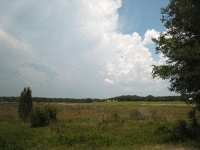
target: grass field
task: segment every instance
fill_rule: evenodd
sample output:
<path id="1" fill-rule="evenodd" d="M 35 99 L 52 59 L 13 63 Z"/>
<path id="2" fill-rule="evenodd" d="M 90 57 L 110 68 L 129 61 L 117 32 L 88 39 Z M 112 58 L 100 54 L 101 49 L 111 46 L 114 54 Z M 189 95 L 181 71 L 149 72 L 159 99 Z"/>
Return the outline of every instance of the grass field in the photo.
<path id="1" fill-rule="evenodd" d="M 69 149 L 73 150 L 78 149 L 93 149 L 97 150 L 106 149 L 123 149 L 139 149 L 143 150 L 164 149 L 178 149 L 176 150 L 192 149 L 192 144 L 190 141 L 165 143 L 163 141 L 162 135 L 156 134 L 155 133 L 156 128 L 164 124 L 172 125 L 178 119 L 188 119 L 188 112 L 191 108 L 191 107 L 182 102 L 114 102 L 110 103 L 102 102 L 96 103 L 34 103 L 34 106 L 49 105 L 54 105 L 57 109 L 57 114 L 58 122 L 54 123 L 47 127 L 33 128 L 30 127 L 30 123 L 23 123 L 19 121 L 17 111 L 18 107 L 18 103 L 0 103 L 0 149 L 28 149 L 32 150 L 37 149 L 55 149 L 53 150 Z"/>

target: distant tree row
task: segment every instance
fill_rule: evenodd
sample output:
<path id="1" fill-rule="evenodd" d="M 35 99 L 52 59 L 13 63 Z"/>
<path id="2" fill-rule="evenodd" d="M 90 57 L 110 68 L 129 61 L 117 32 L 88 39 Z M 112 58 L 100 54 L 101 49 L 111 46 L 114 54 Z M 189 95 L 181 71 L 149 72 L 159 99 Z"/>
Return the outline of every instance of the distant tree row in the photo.
<path id="1" fill-rule="evenodd" d="M 188 95 L 180 96 L 157 96 L 149 95 L 145 97 L 134 95 L 122 95 L 124 96 L 113 97 L 115 98 L 110 98 L 110 100 L 123 101 L 148 101 L 150 102 L 153 101 L 151 102 L 156 101 L 187 101 L 189 96 Z"/>
<path id="2" fill-rule="evenodd" d="M 122 95 L 124 96 L 120 96 L 106 99 L 87 98 L 83 99 L 71 98 L 55 98 L 37 97 L 33 97 L 32 100 L 34 102 L 55 102 L 72 103 L 83 103 L 100 102 L 106 102 L 104 101 L 108 100 L 122 101 L 186 101 L 190 98 L 188 97 L 192 97 L 191 95 L 173 96 L 157 96 L 149 95 L 145 97 L 144 96 L 130 95 Z M 19 102 L 20 98 L 18 97 L 0 97 L 0 102 Z"/>
<path id="3" fill-rule="evenodd" d="M 32 101 L 35 102 L 63 102 L 82 103 L 98 102 L 101 102 L 102 100 L 103 99 L 89 98 L 81 98 L 83 99 L 77 98 L 54 98 L 38 97 L 32 97 Z M 0 102 L 18 102 L 20 101 L 20 97 L 0 97 Z"/>

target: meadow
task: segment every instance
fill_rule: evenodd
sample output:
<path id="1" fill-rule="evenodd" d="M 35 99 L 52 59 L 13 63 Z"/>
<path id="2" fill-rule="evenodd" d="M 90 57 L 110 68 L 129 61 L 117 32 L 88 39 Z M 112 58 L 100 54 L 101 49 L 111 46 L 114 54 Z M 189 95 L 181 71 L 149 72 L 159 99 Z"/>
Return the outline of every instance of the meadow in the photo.
<path id="1" fill-rule="evenodd" d="M 50 126 L 34 128 L 30 126 L 30 123 L 23 123 L 19 120 L 17 111 L 18 107 L 18 103 L 12 103 L 0 102 L 0 149 L 28 149 L 32 150 L 37 149 L 50 149 L 59 150 L 64 149 L 75 150 L 79 149 L 88 150 L 102 150 L 106 149 L 111 150 L 120 149 L 118 150 L 139 149 L 143 150 L 164 149 L 168 150 L 173 149 L 198 149 L 193 146 L 191 141 L 166 142 L 163 135 L 155 132 L 156 129 L 164 124 L 171 125 L 179 119 L 188 119 L 188 113 L 192 106 L 188 106 L 183 102 L 104 102 L 82 103 L 34 103 L 34 107 L 40 106 L 51 105 L 57 108 L 57 114 L 58 122 L 52 122 Z"/>

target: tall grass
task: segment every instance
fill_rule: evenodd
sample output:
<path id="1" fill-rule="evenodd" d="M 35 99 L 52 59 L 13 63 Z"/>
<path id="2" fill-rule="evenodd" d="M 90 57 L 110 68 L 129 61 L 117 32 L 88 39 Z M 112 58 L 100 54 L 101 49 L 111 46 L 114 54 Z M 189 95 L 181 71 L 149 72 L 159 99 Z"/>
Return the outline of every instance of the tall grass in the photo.
<path id="1" fill-rule="evenodd" d="M 163 150 L 163 134 L 156 134 L 155 130 L 165 124 L 171 126 L 176 119 L 180 116 L 183 118 L 187 118 L 187 112 L 190 107 L 180 106 L 175 108 L 174 106 L 160 107 L 157 105 L 153 106 L 142 103 L 127 103 L 115 103 L 111 104 L 106 103 L 76 104 L 60 105 L 62 104 L 52 104 L 57 107 L 58 111 L 57 117 L 58 121 L 46 127 L 32 128 L 31 127 L 30 123 L 24 124 L 19 121 L 16 114 L 14 113 L 17 108 L 16 104 L 11 105 L 5 104 L 0 105 L 1 110 L 0 111 L 0 149 L 73 149 L 93 149 L 97 150 L 106 149 L 153 149 L 159 145 Z M 11 115 L 8 110 L 13 110 Z M 182 143 L 178 144 L 182 146 Z"/>

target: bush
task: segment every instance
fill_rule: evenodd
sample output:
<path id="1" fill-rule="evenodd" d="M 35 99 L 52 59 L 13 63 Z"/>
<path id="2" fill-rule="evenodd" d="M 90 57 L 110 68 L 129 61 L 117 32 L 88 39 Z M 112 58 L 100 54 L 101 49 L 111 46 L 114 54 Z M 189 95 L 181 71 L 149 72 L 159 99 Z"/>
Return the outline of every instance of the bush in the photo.
<path id="1" fill-rule="evenodd" d="M 177 120 L 173 127 L 172 132 L 172 138 L 171 136 L 172 140 L 177 141 L 182 141 L 188 138 L 188 132 L 187 125 L 186 121 L 182 120 Z"/>
<path id="2" fill-rule="evenodd" d="M 48 114 L 51 121 L 57 121 L 57 116 L 56 118 L 57 112 L 57 111 L 55 107 L 51 107 L 49 106 L 44 108 L 46 109 L 46 110 Z"/>
<path id="3" fill-rule="evenodd" d="M 177 141 L 193 140 L 191 141 L 199 140 L 200 138 L 200 127 L 199 125 L 193 126 L 194 123 L 192 122 L 187 123 L 185 120 L 180 120 L 182 119 L 178 120 L 171 126 L 167 125 L 163 125 L 157 128 L 154 133 L 158 135 L 162 138 L 164 142 Z"/>
<path id="4" fill-rule="evenodd" d="M 57 115 L 56 110 L 56 109 L 52 107 L 46 107 L 44 108 L 37 108 L 33 110 L 30 117 L 31 125 L 33 127 L 41 127 L 48 126 L 50 123 L 50 121 L 55 121 L 57 120 L 56 113 Z"/>
<path id="5" fill-rule="evenodd" d="M 155 129 L 154 134 L 158 135 L 159 136 L 159 140 L 161 140 L 163 142 L 170 142 L 171 140 L 171 135 L 172 131 L 170 125 L 168 124 L 164 124 L 166 125 L 162 125 L 156 128 L 156 131 Z"/>

